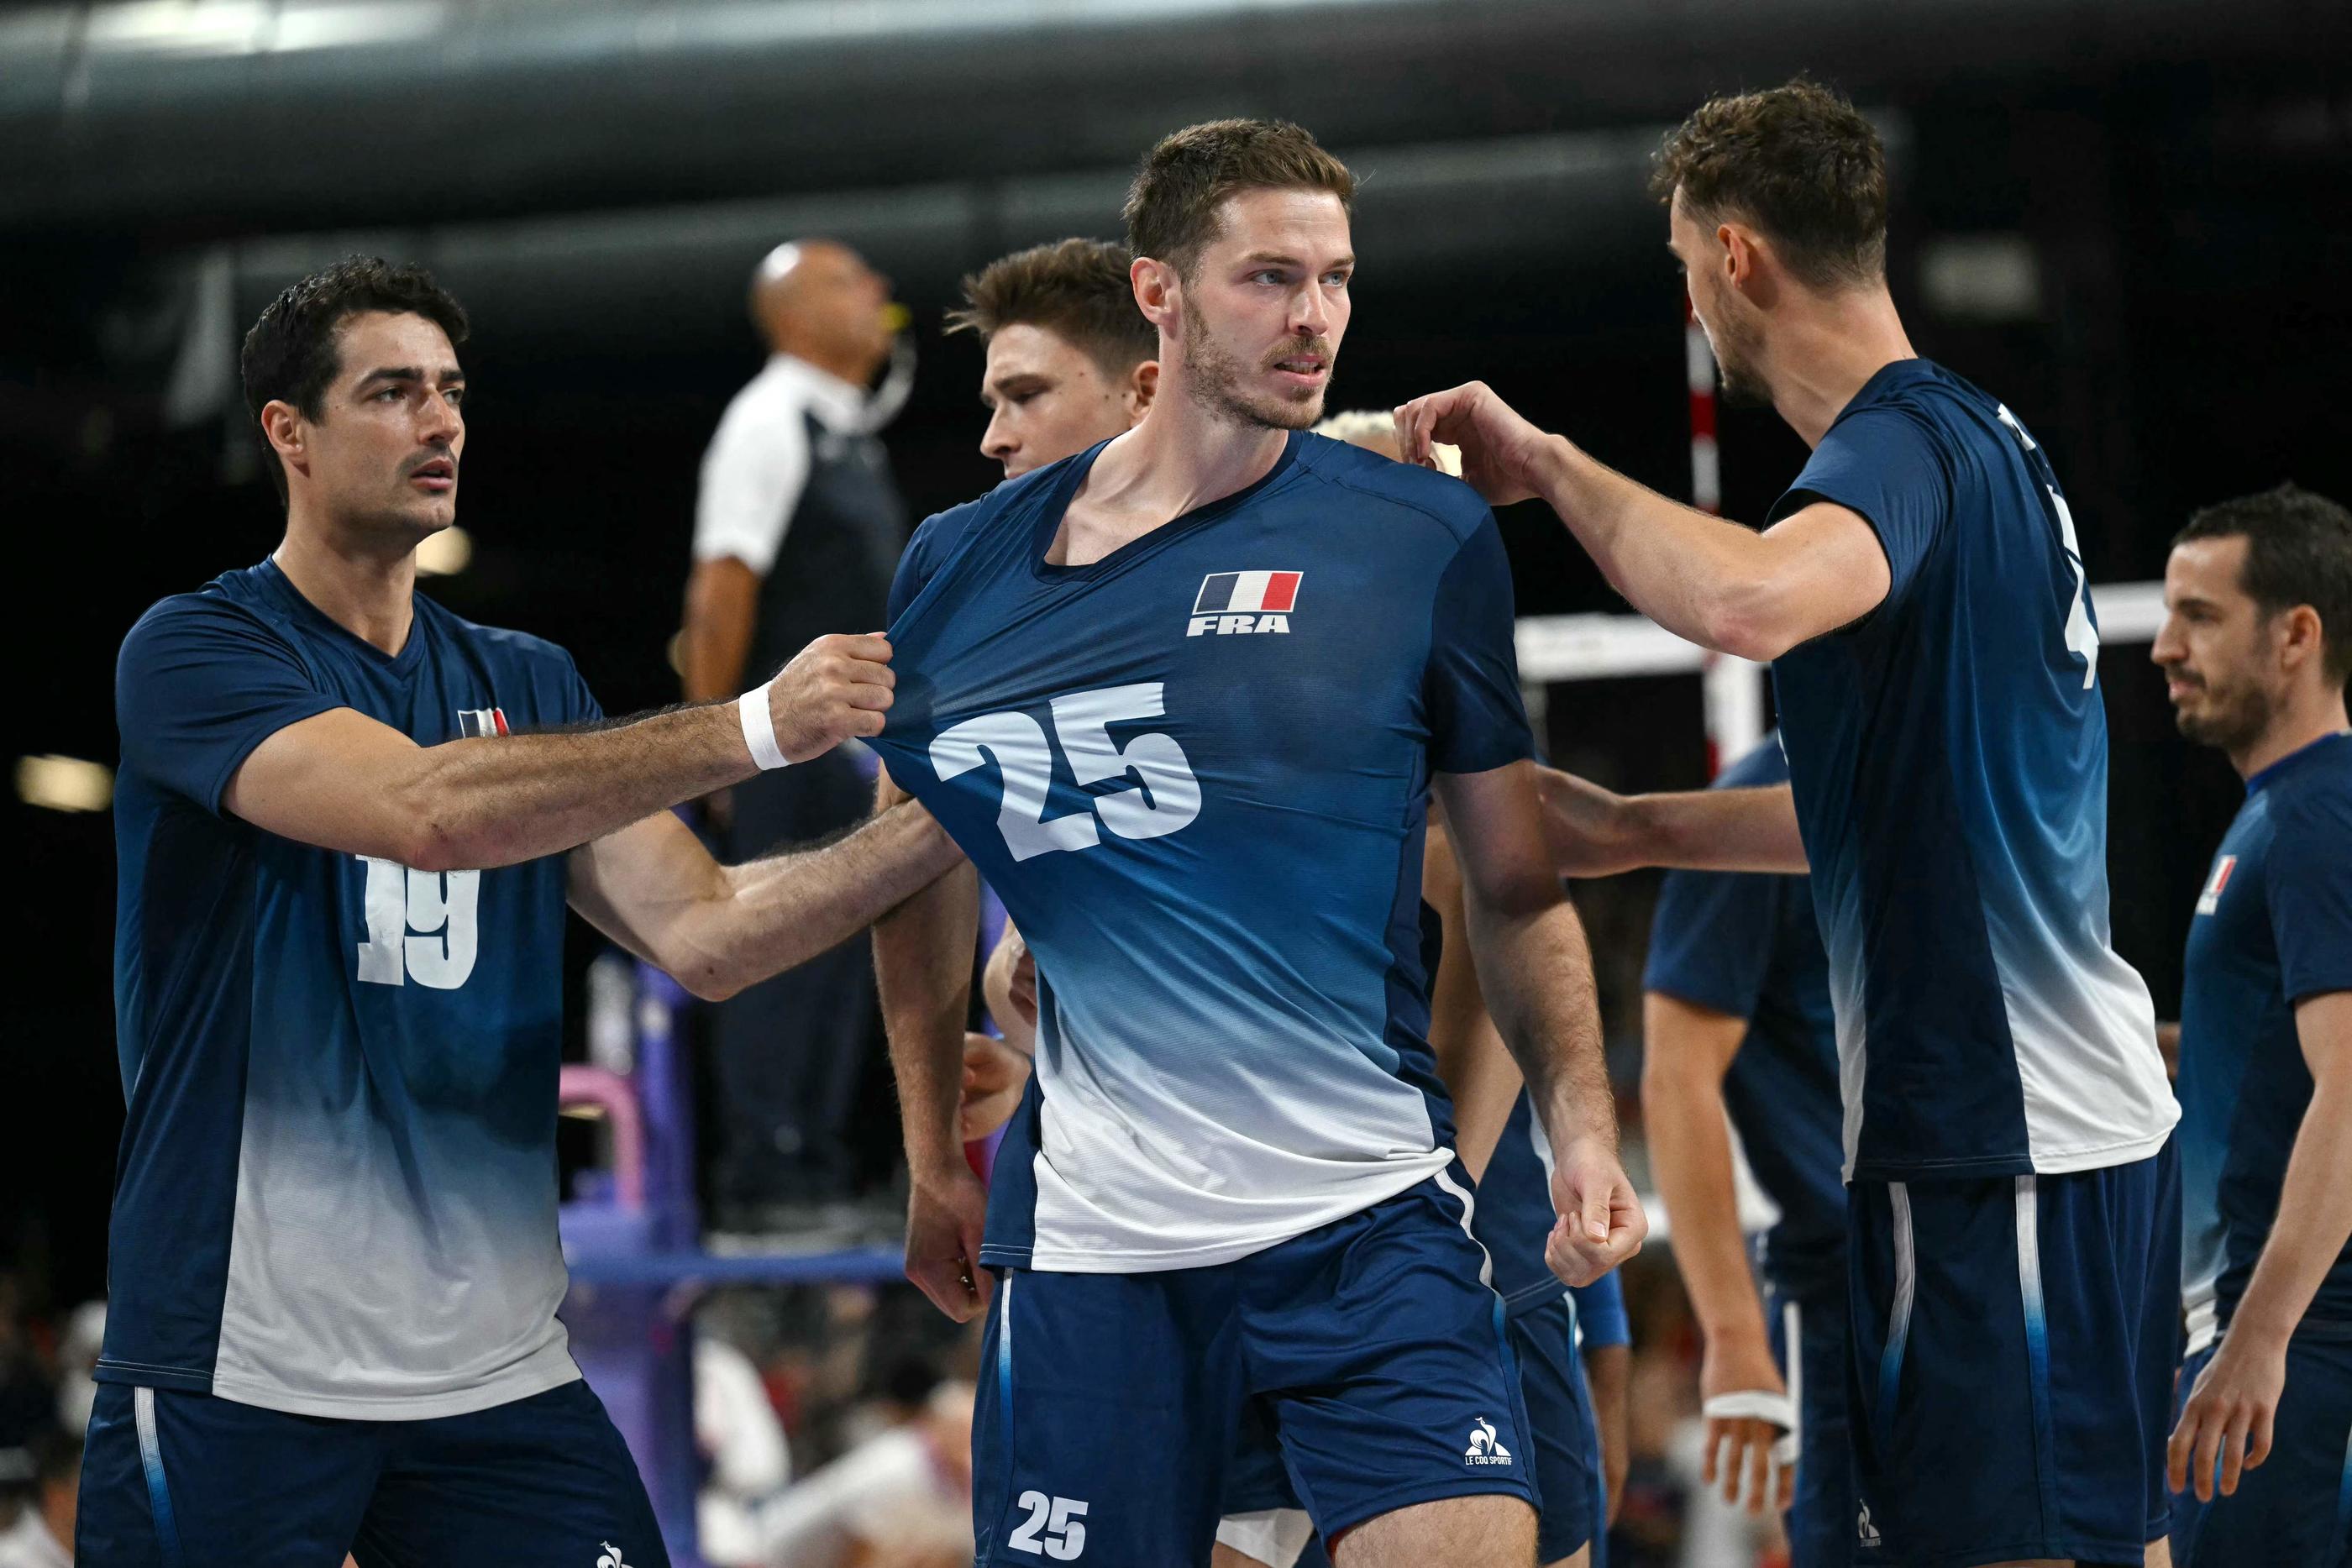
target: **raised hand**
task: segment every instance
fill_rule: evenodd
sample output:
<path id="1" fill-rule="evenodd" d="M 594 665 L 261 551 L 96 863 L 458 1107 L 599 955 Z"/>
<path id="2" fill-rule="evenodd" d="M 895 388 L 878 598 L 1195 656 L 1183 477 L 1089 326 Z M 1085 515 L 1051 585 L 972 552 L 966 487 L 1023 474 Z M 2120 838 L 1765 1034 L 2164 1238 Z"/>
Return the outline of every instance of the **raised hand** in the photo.
<path id="1" fill-rule="evenodd" d="M 879 735 L 893 700 L 894 673 L 887 667 L 893 652 L 886 635 L 879 633 L 823 636 L 811 643 L 768 684 L 770 711 L 778 746 L 788 762 L 798 763 L 823 754 L 845 739 Z"/>
<path id="2" fill-rule="evenodd" d="M 1509 407 L 1486 383 L 1475 382 L 1415 399 L 1393 410 L 1400 449 L 1404 461 L 1430 467 L 1437 466 L 1430 450 L 1433 442 L 1447 443 L 1461 448 L 1464 478 L 1492 505 L 1499 506 L 1528 498 L 1539 493 L 1534 475 L 1549 437 Z"/>

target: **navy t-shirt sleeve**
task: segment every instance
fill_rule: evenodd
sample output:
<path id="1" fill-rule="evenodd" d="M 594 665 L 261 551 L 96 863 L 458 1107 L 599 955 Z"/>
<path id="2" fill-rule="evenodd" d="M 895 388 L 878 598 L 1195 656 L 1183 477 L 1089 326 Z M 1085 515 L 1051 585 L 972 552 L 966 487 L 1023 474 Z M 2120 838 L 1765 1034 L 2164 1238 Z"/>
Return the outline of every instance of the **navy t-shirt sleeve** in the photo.
<path id="1" fill-rule="evenodd" d="M 935 568 L 933 557 L 942 515 L 935 515 L 919 527 L 907 546 L 897 567 L 887 600 L 886 625 L 895 625 L 901 614 L 927 584 Z"/>
<path id="2" fill-rule="evenodd" d="M 562 698 L 565 710 L 562 722 L 567 724 L 588 724 L 599 722 L 606 716 L 579 672 L 575 662 L 565 654 L 565 683 Z"/>
<path id="3" fill-rule="evenodd" d="M 2324 993 L 2352 988 L 2352 795 L 2336 791 L 2303 795 L 2274 814 L 2273 838 L 2266 857 L 2268 906 L 2285 997 L 2291 1004 Z"/>
<path id="4" fill-rule="evenodd" d="M 1891 569 L 1887 602 L 1899 599 L 1927 558 L 1949 518 L 1952 486 L 1943 455 L 1924 425 L 1897 407 L 1865 407 L 1839 420 L 1827 434 L 1793 485 L 1772 510 L 1776 521 L 1814 501 L 1829 501 L 1862 515 L 1876 533 Z"/>
<path id="5" fill-rule="evenodd" d="M 1613 1270 L 1589 1286 L 1570 1288 L 1575 1301 L 1582 1350 L 1631 1343 L 1630 1325 L 1619 1273 Z"/>
<path id="6" fill-rule="evenodd" d="M 1486 513 L 1442 573 L 1435 597 L 1424 692 L 1431 741 L 1431 765 L 1435 771 L 1465 774 L 1487 771 L 1532 756 L 1532 739 L 1523 704 L 1516 662 L 1514 605 L 1509 564 L 1493 514 Z"/>
<path id="7" fill-rule="evenodd" d="M 1752 1017 L 1769 968 L 1780 915 L 1783 879 L 1767 874 L 1677 871 L 1664 878 L 1654 915 L 1643 988 L 1742 1019 Z"/>
<path id="8" fill-rule="evenodd" d="M 162 606 L 143 617 L 125 641 L 117 664 L 116 703 L 123 763 L 217 815 L 226 785 L 239 766 L 264 739 L 294 723 L 347 705 L 317 688 L 295 651 L 261 621 L 226 602 L 196 598 Z"/>

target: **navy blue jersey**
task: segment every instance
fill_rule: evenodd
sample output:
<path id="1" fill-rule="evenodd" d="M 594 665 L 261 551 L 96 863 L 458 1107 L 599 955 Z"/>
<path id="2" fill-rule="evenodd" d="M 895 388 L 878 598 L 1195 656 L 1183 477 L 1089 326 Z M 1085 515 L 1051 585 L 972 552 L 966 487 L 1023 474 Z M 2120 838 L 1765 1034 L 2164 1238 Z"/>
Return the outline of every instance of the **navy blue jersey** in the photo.
<path id="1" fill-rule="evenodd" d="M 1891 568 L 1888 596 L 1863 622 L 1791 651 L 1774 663 L 1775 686 L 1837 1013 L 1848 1176 L 1889 1180 L 2054 1173 L 2120 1165 L 2153 1155 L 2175 1121 L 2145 983 L 2112 949 L 2105 872 L 2106 729 L 2095 679 L 2098 636 L 2072 518 L 2044 455 L 2008 409 L 1937 364 L 1909 359 L 1880 369 L 1842 412 L 1771 517 L 1824 500 L 1858 512 L 1875 531 Z"/>
<path id="2" fill-rule="evenodd" d="M 566 867 L 559 856 L 498 870 L 427 873 L 278 839 L 226 812 L 221 797 L 240 763 L 271 733 L 330 709 L 352 707 L 424 743 L 594 718 L 598 711 L 566 653 L 532 636 L 474 626 L 418 595 L 407 643 L 389 656 L 329 621 L 268 560 L 152 607 L 126 638 L 118 664 L 116 1018 L 127 1110 L 110 1240 L 110 1306 L 99 1379 L 205 1392 L 265 1407 L 331 1416 L 418 1418 L 457 1414 L 538 1393 L 577 1376 L 555 1312 L 566 1287 L 556 1228 L 555 1128 Z"/>
<path id="3" fill-rule="evenodd" d="M 2179 1068 L 2184 1228 L 2184 1291 L 2194 1337 L 2200 1340 L 2235 1311 L 2275 1218 L 2290 1154 L 2314 1092 L 2296 1030 L 2294 1008 L 2310 996 L 2352 988 L 2352 735 L 2336 734 L 2311 744 L 2250 779 L 2247 798 L 2221 846 L 2197 907 L 2187 946 Z M 2325 1278 L 2305 1320 L 2352 1335 L 2352 1245 Z"/>
<path id="4" fill-rule="evenodd" d="M 1375 1204 L 1446 1170 L 1451 1119 L 1432 1067 L 1418 919 L 1425 805 L 1433 770 L 1475 774 L 1526 758 L 1532 748 L 1517 682 L 1509 570 L 1491 513 L 1460 483 L 1320 437 L 1295 434 L 1265 478 L 1080 567 L 1044 559 L 1098 446 L 927 521 L 909 548 L 891 598 L 898 698 L 878 745 L 894 779 L 928 805 L 997 891 L 1038 958 L 1040 1019 L 1035 1077 L 997 1164 L 986 1262 L 1109 1273 L 1204 1266 L 1237 1258 Z"/>
<path id="5" fill-rule="evenodd" d="M 1664 879 L 1654 915 L 1643 988 L 1748 1022 L 1723 1085 L 1727 1108 L 1758 1181 L 1781 1212 L 1765 1239 L 1763 1263 L 1767 1279 L 1785 1294 L 1801 1295 L 1843 1279 L 1845 1199 L 1840 1180 L 1842 1129 L 1835 1026 L 1825 957 L 1807 877 L 1676 871 Z M 1769 737 L 1718 777 L 1717 788 L 1765 787 L 1786 782 L 1790 774 L 1777 737 Z"/>

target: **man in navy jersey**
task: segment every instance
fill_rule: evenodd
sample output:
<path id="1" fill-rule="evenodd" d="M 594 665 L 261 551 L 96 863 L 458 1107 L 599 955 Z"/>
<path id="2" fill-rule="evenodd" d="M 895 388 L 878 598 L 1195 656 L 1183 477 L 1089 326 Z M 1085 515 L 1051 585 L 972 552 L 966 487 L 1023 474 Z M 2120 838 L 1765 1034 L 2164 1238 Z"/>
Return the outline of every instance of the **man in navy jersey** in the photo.
<path id="1" fill-rule="evenodd" d="M 2169 1455 L 2174 1562 L 2188 1568 L 2342 1563 L 2352 1550 L 2352 750 L 2344 691 L 2352 665 L 2352 512 L 2288 485 L 2200 511 L 2176 539 L 2165 577 L 2167 617 L 2154 647 L 2183 735 L 2222 750 L 2247 783 L 2247 800 L 2221 845 L 2196 907 L 2187 949 L 2179 1089 L 2183 1109 L 2184 1294 L 2189 1333 Z"/>
<path id="2" fill-rule="evenodd" d="M 539 1563 L 649 1568 L 667 1560 L 632 1459 L 566 1350 L 554 1137 L 565 904 L 701 995 L 719 997 L 838 943 L 957 860 L 936 823 L 901 810 L 822 851 L 721 868 L 667 808 L 879 729 L 890 701 L 889 645 L 878 635 L 823 638 L 742 699 L 606 724 L 565 652 L 533 636 L 469 624 L 414 591 L 415 545 L 452 523 L 464 444 L 463 310 L 421 270 L 353 257 L 289 288 L 245 341 L 244 382 L 287 507 L 285 539 L 268 559 L 152 608 L 128 635 L 119 663 L 117 1041 L 128 1105 L 110 1239 L 110 1310 L 83 1476 L 76 1555 L 94 1564 L 334 1568 L 349 1551 L 366 1568 Z"/>
<path id="3" fill-rule="evenodd" d="M 1155 407 L 1134 431 L 926 522 L 892 595 L 900 697 L 879 744 L 895 782 L 929 803 L 1001 895 L 1039 958 L 1037 1067 L 985 1196 L 955 1140 L 971 909 L 917 907 L 877 930 L 911 1164 L 908 1274 L 953 1315 L 992 1309 L 974 1458 L 980 1561 L 1199 1562 L 1208 1554 L 1242 1409 L 1271 1409 L 1286 1471 L 1343 1568 L 1446 1561 L 1522 1568 L 1536 1545 L 1521 1403 L 1430 1054 L 1418 915 L 1424 802 L 1440 790 L 1465 863 L 1469 929 L 1505 1038 L 1521 1061 L 1558 1155 L 1553 1264 L 1582 1283 L 1637 1246 L 1642 1220 L 1616 1155 L 1583 938 L 1547 866 L 1513 657 L 1508 570 L 1490 512 L 1454 483 L 1309 434 L 1348 319 L 1349 174 L 1296 126 L 1227 120 L 1179 131 L 1147 156 L 1127 207 L 1136 301 L 1161 335 Z"/>
<path id="4" fill-rule="evenodd" d="M 1681 871 L 1671 873 L 1660 887 L 1644 978 L 1643 1105 L 1656 1181 L 1673 1226 L 1673 1253 L 1705 1340 L 1700 1387 L 1707 1425 L 1706 1479 L 1720 1483 L 1726 1500 L 1783 1509 L 1795 1568 L 1846 1563 L 1854 1522 L 1844 1409 L 1845 1269 L 1837 1052 L 1827 966 L 1805 877 Z M 1727 1114 L 1761 1186 L 1780 1210 L 1752 1272 L 1740 1228 Z M 1732 764 L 1715 781 L 1718 789 L 1785 784 L 1789 771 L 1776 735 Z M 1755 1272 L 1761 1271 L 1770 1300 L 1759 1301 Z"/>
<path id="5" fill-rule="evenodd" d="M 2145 983 L 2111 948 L 2105 867 L 2105 728 L 2095 682 L 2097 635 L 2072 521 L 2043 451 L 2007 407 L 1912 350 L 1885 283 L 1885 173 L 1876 133 L 1843 99 L 1804 82 L 1707 103 L 1665 141 L 1655 185 L 1670 207 L 1670 243 L 1732 395 L 1768 399 L 1814 453 L 1760 533 L 1670 502 L 1528 423 L 1479 383 L 1418 400 L 1398 411 L 1406 455 L 1419 461 L 1433 438 L 1463 445 L 1465 476 L 1494 503 L 1543 496 L 1619 591 L 1665 628 L 1711 649 L 1771 662 L 1793 789 L 1701 791 L 1725 835 L 1705 848 L 1717 863 L 1811 873 L 1838 1026 L 1848 1181 L 1849 1399 L 1858 1499 L 1852 1535 L 1859 1563 L 2138 1563 L 2164 1557 L 2163 1442 L 2177 1328 L 2178 1179 L 2168 1140 L 2175 1120 Z"/>

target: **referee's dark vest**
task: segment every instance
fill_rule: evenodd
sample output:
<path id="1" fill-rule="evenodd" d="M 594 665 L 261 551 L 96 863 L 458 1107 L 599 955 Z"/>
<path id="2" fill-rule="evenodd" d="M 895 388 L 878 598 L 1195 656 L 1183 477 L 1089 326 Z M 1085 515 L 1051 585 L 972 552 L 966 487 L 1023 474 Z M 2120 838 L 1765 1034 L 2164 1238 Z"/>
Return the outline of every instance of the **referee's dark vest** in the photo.
<path id="1" fill-rule="evenodd" d="M 888 589 L 909 532 L 905 506 L 889 475 L 885 449 L 874 435 L 832 432 L 811 411 L 803 410 L 811 455 L 807 480 L 787 523 L 780 553 L 762 582 L 747 675 L 764 680 L 816 636 L 876 632 L 885 628 Z"/>

